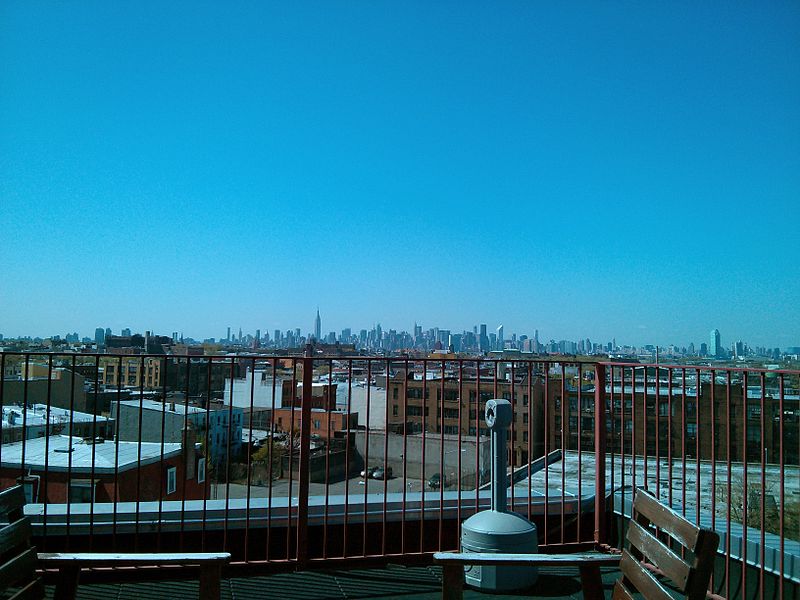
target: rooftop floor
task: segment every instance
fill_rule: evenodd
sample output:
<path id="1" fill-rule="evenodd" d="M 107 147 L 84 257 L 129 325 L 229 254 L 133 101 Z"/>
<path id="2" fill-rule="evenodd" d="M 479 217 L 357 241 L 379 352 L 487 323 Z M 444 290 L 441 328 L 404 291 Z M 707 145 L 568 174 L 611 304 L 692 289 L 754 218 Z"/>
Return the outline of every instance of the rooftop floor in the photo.
<path id="1" fill-rule="evenodd" d="M 384 569 L 369 569 L 299 572 L 222 580 L 221 600 L 243 600 L 264 599 L 287 600 L 336 600 L 377 599 L 432 600 L 441 598 L 441 569 L 437 567 L 408 567 L 391 565 Z M 88 584 L 79 586 L 77 600 L 136 600 L 143 598 L 168 600 L 198 598 L 198 580 L 177 580 L 115 584 Z M 517 594 L 497 594 L 481 593 L 465 587 L 464 598 L 468 600 L 483 598 L 495 600 L 513 600 L 532 597 L 565 600 L 582 598 L 579 576 L 576 569 L 558 567 L 540 569 L 539 579 L 533 588 Z M 601 569 L 607 599 L 611 597 L 613 583 L 619 576 L 618 569 Z M 47 587 L 48 597 L 52 599 L 54 588 Z"/>

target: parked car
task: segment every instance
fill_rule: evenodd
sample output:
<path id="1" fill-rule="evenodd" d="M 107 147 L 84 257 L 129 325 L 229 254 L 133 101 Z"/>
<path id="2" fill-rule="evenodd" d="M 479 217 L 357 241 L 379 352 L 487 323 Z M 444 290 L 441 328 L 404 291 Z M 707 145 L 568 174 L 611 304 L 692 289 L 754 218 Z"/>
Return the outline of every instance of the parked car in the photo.
<path id="1" fill-rule="evenodd" d="M 385 470 L 383 467 L 379 467 L 372 471 L 371 477 L 378 480 L 391 479 L 392 475 L 392 468 L 387 466 Z"/>
<path id="2" fill-rule="evenodd" d="M 361 471 L 360 476 L 364 479 L 373 478 L 374 475 L 373 475 L 375 471 L 381 468 L 377 466 L 367 467 L 366 469 Z"/>
<path id="3" fill-rule="evenodd" d="M 428 486 L 432 489 L 437 489 L 444 485 L 445 489 L 449 484 L 449 482 L 445 476 L 442 483 L 442 477 L 440 473 L 436 473 L 429 478 L 428 482 Z"/>

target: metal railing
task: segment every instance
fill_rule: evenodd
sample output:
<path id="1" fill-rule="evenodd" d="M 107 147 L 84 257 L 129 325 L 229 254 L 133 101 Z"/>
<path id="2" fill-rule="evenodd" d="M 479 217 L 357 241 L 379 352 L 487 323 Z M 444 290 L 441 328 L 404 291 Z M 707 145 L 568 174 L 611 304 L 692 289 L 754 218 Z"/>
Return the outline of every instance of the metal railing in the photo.
<path id="1" fill-rule="evenodd" d="M 0 484 L 24 483 L 41 548 L 229 550 L 240 569 L 295 568 L 333 559 L 344 563 L 426 559 L 432 552 L 459 548 L 459 522 L 489 505 L 489 441 L 482 411 L 487 398 L 509 399 L 515 411 L 507 446 L 512 467 L 509 507 L 537 522 L 542 550 L 561 551 L 619 542 L 616 514 L 625 516 L 635 487 L 644 487 L 688 517 L 722 531 L 723 564 L 713 583 L 715 592 L 731 597 L 768 577 L 776 576 L 781 593 L 797 572 L 798 540 L 798 393 L 800 372 L 533 359 L 522 360 L 318 356 L 309 351 L 299 356 L 234 355 L 214 356 L 0 353 L 0 405 L 3 409 Z M 744 562 L 755 571 L 734 568 Z"/>

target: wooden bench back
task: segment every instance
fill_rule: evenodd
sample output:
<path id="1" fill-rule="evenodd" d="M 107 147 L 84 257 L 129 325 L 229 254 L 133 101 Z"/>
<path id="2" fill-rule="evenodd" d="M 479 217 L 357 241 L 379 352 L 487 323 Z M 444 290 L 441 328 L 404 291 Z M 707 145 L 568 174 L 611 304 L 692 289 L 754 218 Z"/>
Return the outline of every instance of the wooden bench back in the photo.
<path id="1" fill-rule="evenodd" d="M 30 520 L 24 516 L 25 494 L 22 486 L 16 486 L 0 492 L 0 598 L 44 598 L 44 588 L 36 573 L 37 557 L 36 549 L 31 545 L 31 527 Z"/>
<path id="2" fill-rule="evenodd" d="M 615 584 L 613 600 L 631 599 L 633 589 L 637 590 L 648 600 L 674 600 L 674 594 L 669 592 L 659 578 L 663 577 L 669 580 L 669 587 L 677 590 L 691 600 L 705 599 L 719 541 L 719 537 L 715 532 L 695 525 L 661 503 L 646 491 L 639 489 L 636 494 L 633 507 L 633 517 L 629 524 L 627 536 L 629 549 L 623 551 L 620 567 L 623 577 Z M 672 547 L 682 546 L 676 553 Z"/>

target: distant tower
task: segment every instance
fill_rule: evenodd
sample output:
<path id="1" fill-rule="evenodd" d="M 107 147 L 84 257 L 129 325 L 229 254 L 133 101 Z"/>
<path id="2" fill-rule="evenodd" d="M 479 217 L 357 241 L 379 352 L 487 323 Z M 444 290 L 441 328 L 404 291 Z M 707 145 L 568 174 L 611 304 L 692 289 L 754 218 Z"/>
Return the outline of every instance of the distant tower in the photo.
<path id="1" fill-rule="evenodd" d="M 710 336 L 709 355 L 716 358 L 720 358 L 722 350 L 721 345 L 721 338 L 720 333 L 718 329 L 715 329 L 710 332 Z"/>
<path id="2" fill-rule="evenodd" d="M 315 320 L 314 331 L 314 337 L 317 342 L 321 341 L 321 319 L 318 307 L 317 312 Z"/>
<path id="3" fill-rule="evenodd" d="M 502 324 L 497 327 L 496 333 L 497 347 L 498 350 L 504 350 L 504 328 Z"/>

